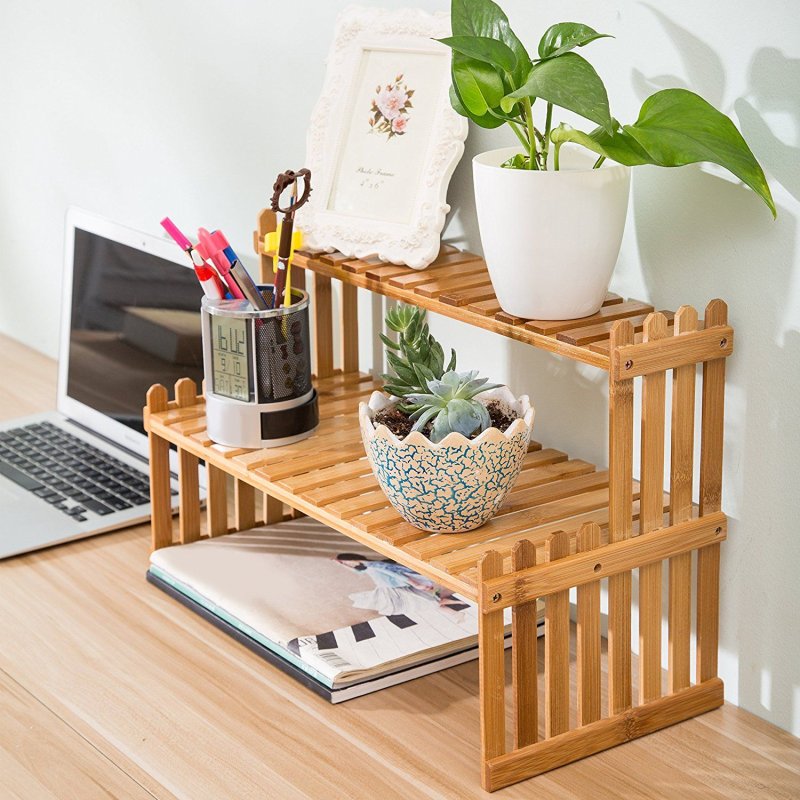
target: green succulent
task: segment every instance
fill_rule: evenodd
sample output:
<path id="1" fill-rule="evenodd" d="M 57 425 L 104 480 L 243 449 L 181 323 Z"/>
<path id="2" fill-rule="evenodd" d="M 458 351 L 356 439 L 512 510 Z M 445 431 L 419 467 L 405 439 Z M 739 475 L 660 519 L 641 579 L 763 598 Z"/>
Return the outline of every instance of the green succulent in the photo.
<path id="1" fill-rule="evenodd" d="M 394 341 L 381 332 L 380 336 L 387 349 L 387 361 L 394 374 L 385 374 L 381 376 L 385 382 L 385 391 L 404 400 L 409 394 L 428 392 L 428 380 L 440 380 L 446 371 L 454 370 L 456 365 L 456 353 L 452 349 L 450 359 L 445 371 L 443 348 L 431 333 L 425 320 L 426 311 L 417 307 L 399 305 L 386 313 L 386 326 L 398 334 L 398 342 Z M 413 410 L 405 401 L 402 406 L 406 410 Z"/>
<path id="2" fill-rule="evenodd" d="M 432 429 L 429 437 L 433 443 L 439 442 L 452 432 L 458 432 L 467 437 L 491 427 L 491 421 L 486 407 L 474 398 L 479 394 L 498 387 L 503 384 L 487 384 L 487 378 L 479 378 L 477 371 L 459 373 L 450 369 L 440 379 L 430 379 L 426 382 L 429 393 L 409 394 L 406 399 L 416 406 L 416 410 L 411 414 L 411 418 L 416 420 L 412 430 L 420 430 L 433 420 Z"/>

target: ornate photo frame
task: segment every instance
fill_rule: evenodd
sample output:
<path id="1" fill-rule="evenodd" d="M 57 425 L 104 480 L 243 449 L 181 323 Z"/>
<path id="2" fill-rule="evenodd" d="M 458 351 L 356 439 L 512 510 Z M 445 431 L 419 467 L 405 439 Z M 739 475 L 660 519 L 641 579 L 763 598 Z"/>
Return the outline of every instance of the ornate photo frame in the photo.
<path id="1" fill-rule="evenodd" d="M 321 95 L 313 111 L 307 137 L 307 163 L 314 177 L 314 192 L 308 204 L 298 211 L 298 224 L 304 230 L 305 246 L 314 250 L 338 251 L 355 258 L 377 256 L 382 260 L 423 270 L 439 254 L 441 233 L 449 207 L 445 199 L 449 181 L 464 151 L 468 121 L 456 113 L 449 103 L 450 50 L 433 39 L 450 35 L 449 14 L 406 10 L 348 7 L 338 19 Z"/>

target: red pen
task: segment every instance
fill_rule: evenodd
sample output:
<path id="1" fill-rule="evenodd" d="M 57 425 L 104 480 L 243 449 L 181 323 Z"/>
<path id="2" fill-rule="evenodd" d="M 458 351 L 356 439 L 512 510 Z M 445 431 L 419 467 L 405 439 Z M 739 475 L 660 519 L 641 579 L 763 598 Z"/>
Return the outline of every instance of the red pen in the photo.
<path id="1" fill-rule="evenodd" d="M 198 233 L 199 242 L 196 248 L 202 257 L 212 262 L 227 286 L 231 296 L 237 299 L 246 299 L 234 277 L 230 272 L 230 263 L 223 251 L 228 242 L 215 231 L 214 235 L 203 228 L 199 228 Z"/>
<path id="2" fill-rule="evenodd" d="M 190 258 L 197 277 L 206 296 L 213 299 L 223 299 L 225 295 L 225 290 L 219 278 L 213 268 L 207 264 L 188 239 L 169 218 L 165 217 L 161 222 L 162 227 Z"/>

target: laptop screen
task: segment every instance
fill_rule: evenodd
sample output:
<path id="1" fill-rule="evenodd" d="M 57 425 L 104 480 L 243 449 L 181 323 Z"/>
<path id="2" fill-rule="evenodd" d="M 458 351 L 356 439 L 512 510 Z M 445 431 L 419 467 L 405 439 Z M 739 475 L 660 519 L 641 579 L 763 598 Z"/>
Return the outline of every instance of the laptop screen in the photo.
<path id="1" fill-rule="evenodd" d="M 152 384 L 161 383 L 170 390 L 177 379 L 188 375 L 200 387 L 203 375 L 200 318 L 201 288 L 193 271 L 149 253 L 77 228 L 75 232 L 67 379 L 67 396 L 140 432 L 144 432 L 142 414 L 146 393 Z"/>

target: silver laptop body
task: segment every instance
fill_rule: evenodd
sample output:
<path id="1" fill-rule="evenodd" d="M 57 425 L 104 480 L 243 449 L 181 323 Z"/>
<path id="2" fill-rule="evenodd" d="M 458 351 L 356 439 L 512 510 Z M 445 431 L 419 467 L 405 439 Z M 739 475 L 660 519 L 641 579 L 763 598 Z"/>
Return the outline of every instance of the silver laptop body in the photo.
<path id="1" fill-rule="evenodd" d="M 178 377 L 190 376 L 200 385 L 202 374 L 199 309 L 202 290 L 185 258 L 170 241 L 141 233 L 77 209 L 70 209 L 67 216 L 58 379 L 57 410 L 20 419 L 0 421 L 0 558 L 112 530 L 150 519 L 150 506 L 147 497 L 147 439 L 142 426 L 142 411 L 148 386 L 159 382 L 170 388 Z M 173 479 L 177 470 L 176 454 L 171 452 Z"/>

